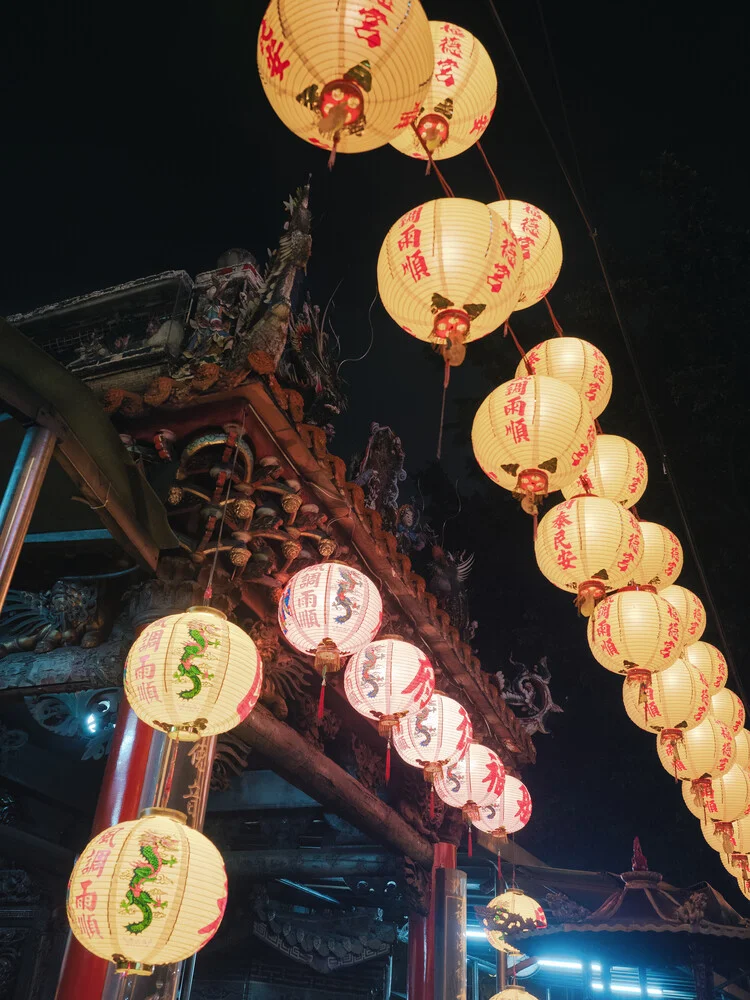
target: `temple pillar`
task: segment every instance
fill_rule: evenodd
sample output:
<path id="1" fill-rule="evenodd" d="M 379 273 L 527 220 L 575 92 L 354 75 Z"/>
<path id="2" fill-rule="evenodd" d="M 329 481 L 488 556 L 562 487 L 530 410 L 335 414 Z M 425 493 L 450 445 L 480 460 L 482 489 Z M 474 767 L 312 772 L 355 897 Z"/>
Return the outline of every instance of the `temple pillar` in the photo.
<path id="1" fill-rule="evenodd" d="M 457 870 L 457 847 L 452 843 L 440 842 L 435 845 L 432 876 L 432 889 L 427 930 L 426 991 L 426 1000 L 465 1000 L 466 994 L 466 875 Z"/>
<path id="2" fill-rule="evenodd" d="M 433 1000 L 426 992 L 427 964 L 427 917 L 412 911 L 409 916 L 407 967 L 407 1000 Z"/>

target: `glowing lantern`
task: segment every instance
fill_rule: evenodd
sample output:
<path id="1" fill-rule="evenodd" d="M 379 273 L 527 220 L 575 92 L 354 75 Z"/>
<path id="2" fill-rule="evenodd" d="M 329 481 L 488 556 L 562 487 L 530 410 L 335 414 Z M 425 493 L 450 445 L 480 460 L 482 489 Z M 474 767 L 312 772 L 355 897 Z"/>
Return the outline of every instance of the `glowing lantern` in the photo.
<path id="1" fill-rule="evenodd" d="M 241 628 L 227 621 L 224 613 L 210 607 L 195 607 L 182 614 L 171 615 L 149 624 L 132 645 L 125 664 L 124 687 L 128 701 L 139 718 L 153 728 L 165 731 L 169 737 L 183 741 L 194 741 L 202 737 L 229 731 L 245 718 L 257 702 L 262 684 L 262 663 L 254 642 Z"/>
<path id="2" fill-rule="evenodd" d="M 658 591 L 674 583 L 679 576 L 683 566 L 683 551 L 680 542 L 670 530 L 659 524 L 641 520 L 639 524 L 643 538 L 643 556 L 632 582 L 641 586 L 652 586 Z"/>
<path id="3" fill-rule="evenodd" d="M 747 853 L 740 853 L 733 850 L 729 853 L 725 853 L 722 848 L 716 848 L 720 850 L 719 858 L 726 871 L 733 876 L 739 881 L 744 878 L 750 879 L 750 855 Z"/>
<path id="4" fill-rule="evenodd" d="M 737 878 L 738 885 L 740 892 L 744 895 L 746 899 L 750 900 L 750 877 L 748 877 L 748 873 L 743 873 L 743 875 Z"/>
<path id="5" fill-rule="evenodd" d="M 574 482 L 563 488 L 563 494 L 567 500 L 584 492 L 615 501 L 628 509 L 639 501 L 646 488 L 648 476 L 646 461 L 641 451 L 627 439 L 614 435 L 599 434 L 596 439 L 586 469 Z"/>
<path id="6" fill-rule="evenodd" d="M 727 725 L 735 736 L 741 731 L 744 725 L 746 716 L 744 705 L 740 698 L 730 689 L 723 688 L 711 698 L 711 710 L 714 716 Z"/>
<path id="7" fill-rule="evenodd" d="M 512 230 L 522 250 L 524 263 L 520 295 L 514 311 L 525 309 L 542 300 L 549 292 L 557 280 L 563 261 L 562 243 L 557 228 L 549 216 L 536 207 L 523 201 L 513 200 L 503 200 L 491 203 L 489 207 L 498 214 Z"/>
<path id="8" fill-rule="evenodd" d="M 185 825 L 185 816 L 172 810 L 149 809 L 137 820 L 120 823 L 97 835 L 84 850 L 73 869 L 68 886 L 67 913 L 72 933 L 85 948 L 104 959 L 114 962 L 119 974 L 151 975 L 154 966 L 178 962 L 194 954 L 214 936 L 221 922 L 227 902 L 227 879 L 221 855 L 208 838 Z"/>
<path id="9" fill-rule="evenodd" d="M 546 928 L 547 923 L 544 911 L 540 904 L 517 888 L 512 888 L 490 900 L 483 917 L 483 922 L 488 941 L 494 947 L 502 945 L 506 934 L 519 935 Z"/>
<path id="10" fill-rule="evenodd" d="M 522 987 L 515 985 L 510 985 L 489 999 L 491 1000 L 536 1000 L 532 995 Z M 521 953 L 514 949 L 511 953 L 517 955 Z"/>
<path id="11" fill-rule="evenodd" d="M 385 637 L 369 643 L 349 660 L 344 675 L 344 690 L 351 705 L 362 715 L 377 720 L 380 734 L 386 737 L 399 726 L 400 719 L 425 707 L 433 695 L 435 679 L 432 663 L 419 648 L 396 637 Z"/>
<path id="12" fill-rule="evenodd" d="M 714 646 L 706 642 L 698 641 L 686 646 L 681 653 L 682 657 L 703 673 L 707 680 L 711 693 L 714 694 L 723 688 L 727 680 L 728 672 L 726 660 L 720 651 Z"/>
<path id="13" fill-rule="evenodd" d="M 357 0 L 339 0 L 334 5 L 326 0 L 274 0 L 267 8 L 259 30 L 257 53 L 259 73 L 266 96 L 285 125 L 299 137 L 316 146 L 347 153 L 368 151 L 385 144 L 410 126 L 421 105 L 433 71 L 433 51 L 429 23 L 418 0 L 387 0 L 366 8 Z"/>
<path id="14" fill-rule="evenodd" d="M 723 723 L 709 715 L 699 725 L 688 731 L 676 730 L 662 731 L 657 742 L 657 752 L 663 767 L 676 778 L 688 783 L 704 776 L 719 777 L 729 771 L 735 763 L 736 747 L 730 729 Z"/>
<path id="15" fill-rule="evenodd" d="M 750 733 L 747 729 L 743 729 L 735 736 L 736 758 L 736 762 L 743 767 L 750 769 Z"/>
<path id="16" fill-rule="evenodd" d="M 391 140 L 391 145 L 404 154 L 423 160 L 428 159 L 426 146 L 434 160 L 459 155 L 480 139 L 494 112 L 497 96 L 497 79 L 491 59 L 481 42 L 466 30 L 450 23 L 430 21 L 435 61 L 435 69 L 427 92 L 412 126 L 400 129 L 397 137 Z"/>
<path id="17" fill-rule="evenodd" d="M 750 772 L 736 764 L 722 776 L 714 778 L 704 777 L 689 782 L 683 782 L 682 789 L 683 798 L 689 810 L 700 819 L 729 824 L 746 814 L 750 809 Z"/>
<path id="18" fill-rule="evenodd" d="M 678 585 L 672 585 L 661 590 L 660 595 L 676 608 L 681 619 L 685 624 L 685 642 L 690 643 L 697 642 L 701 638 L 706 626 L 706 616 L 703 604 L 695 594 L 685 588 Z"/>
<path id="19" fill-rule="evenodd" d="M 327 562 L 301 570 L 292 576 L 283 591 L 278 612 L 280 629 L 287 640 L 295 649 L 307 654 L 315 654 L 315 666 L 323 675 L 341 668 L 340 654 L 347 655 L 358 651 L 371 641 L 379 629 L 382 618 L 382 602 L 377 587 L 370 579 L 353 567 L 335 562 Z"/>
<path id="20" fill-rule="evenodd" d="M 568 500 L 552 508 L 539 522 L 535 546 L 537 563 L 542 574 L 557 587 L 577 594 L 576 603 L 584 616 L 592 615 L 595 600 L 603 598 L 607 591 L 622 587 L 637 566 L 641 556 L 641 536 L 637 521 L 628 511 L 613 501 L 591 496 L 583 496 Z"/>
<path id="21" fill-rule="evenodd" d="M 661 732 L 667 728 L 679 731 L 693 728 L 703 720 L 709 708 L 709 689 L 705 678 L 698 670 L 683 659 L 678 659 L 666 669 L 648 676 L 647 681 L 633 676 L 641 671 L 631 671 L 623 686 L 623 701 L 627 714 L 636 725 L 649 732 Z"/>
<path id="22" fill-rule="evenodd" d="M 440 776 L 447 765 L 458 760 L 465 753 L 473 735 L 472 725 L 466 710 L 456 701 L 436 692 L 425 707 L 406 717 L 393 735 L 393 744 L 400 757 L 408 764 L 422 768 L 425 779 L 432 782 Z"/>
<path id="23" fill-rule="evenodd" d="M 534 514 L 538 500 L 569 482 L 585 467 L 596 436 L 595 426 L 589 409 L 576 392 L 560 380 L 538 375 L 516 378 L 497 387 L 481 404 L 473 422 L 472 441 L 475 457 L 483 470 L 494 482 L 524 499 L 524 509 Z"/>
<path id="24" fill-rule="evenodd" d="M 442 774 L 435 779 L 435 790 L 440 798 L 448 805 L 461 809 L 464 820 L 469 823 L 479 818 L 479 807 L 499 799 L 503 792 L 506 778 L 505 768 L 497 754 L 493 751 L 479 743 L 471 741 L 460 759 L 445 766 Z"/>
<path id="25" fill-rule="evenodd" d="M 506 773 L 505 786 L 502 794 L 498 800 L 488 805 L 480 806 L 478 819 L 473 820 L 474 826 L 482 831 L 506 841 L 508 835 L 516 832 L 525 827 L 531 817 L 532 801 L 526 786 L 518 779 Z"/>
<path id="26" fill-rule="evenodd" d="M 533 347 L 519 364 L 516 371 L 516 377 L 527 375 L 527 362 L 535 374 L 548 376 L 565 382 L 577 392 L 588 406 L 595 418 L 603 412 L 610 398 L 612 390 L 612 373 L 606 357 L 595 347 L 586 341 L 575 337 L 565 336 L 552 338 Z"/>
<path id="27" fill-rule="evenodd" d="M 632 670 L 631 679 L 648 682 L 650 675 L 669 668 L 678 658 L 684 639 L 684 627 L 676 610 L 659 595 L 649 590 L 625 588 L 618 593 L 608 596 L 597 605 L 590 619 L 587 635 L 591 652 L 600 664 L 613 672 L 628 675 Z"/>
<path id="28" fill-rule="evenodd" d="M 442 198 L 420 205 L 408 212 L 390 228 L 381 248 L 377 268 L 378 288 L 383 305 L 395 322 L 411 335 L 436 346 L 450 365 L 460 365 L 465 352 L 465 344 L 491 333 L 508 318 L 517 301 L 523 265 L 520 249 L 510 229 L 485 204 L 461 198 Z"/>
<path id="29" fill-rule="evenodd" d="M 701 831 L 708 845 L 720 853 L 722 862 L 727 870 L 737 877 L 743 869 L 747 870 L 748 864 L 747 857 L 750 852 L 750 815 L 746 815 L 729 824 L 715 822 L 711 820 L 701 821 Z"/>

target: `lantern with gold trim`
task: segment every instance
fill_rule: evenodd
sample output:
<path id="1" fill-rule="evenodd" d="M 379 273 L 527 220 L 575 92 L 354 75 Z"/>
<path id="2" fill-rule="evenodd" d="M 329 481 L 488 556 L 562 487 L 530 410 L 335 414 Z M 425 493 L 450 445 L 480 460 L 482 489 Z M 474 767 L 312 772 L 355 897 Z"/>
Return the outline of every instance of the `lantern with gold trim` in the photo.
<path id="1" fill-rule="evenodd" d="M 523 255 L 524 267 L 519 298 L 514 311 L 526 309 L 545 298 L 558 278 L 563 260 L 562 243 L 556 226 L 549 216 L 534 205 L 518 200 L 502 200 L 490 203 L 490 207 L 510 227 L 517 239 Z"/>
<path id="2" fill-rule="evenodd" d="M 492 117 L 497 99 L 497 79 L 491 59 L 481 42 L 464 28 L 442 21 L 430 21 L 435 65 L 429 88 L 413 121 L 398 130 L 397 136 L 389 143 L 400 152 L 420 160 L 449 158 L 465 151 L 480 139 Z"/>
<path id="3" fill-rule="evenodd" d="M 685 624 L 685 643 L 694 643 L 701 639 L 706 626 L 706 613 L 702 602 L 694 593 L 679 585 L 671 585 L 660 590 L 660 595 L 676 608 L 681 619 Z"/>
<path id="4" fill-rule="evenodd" d="M 344 153 L 363 152 L 384 145 L 412 125 L 428 88 L 434 68 L 432 37 L 426 16 L 419 0 L 380 0 L 369 8 L 354 0 L 339 0 L 334 5 L 326 0 L 273 0 L 266 10 L 258 35 L 257 54 L 259 74 L 266 96 L 285 125 L 299 137 L 316 146 Z"/>
<path id="5" fill-rule="evenodd" d="M 689 782 L 683 782 L 682 789 L 683 798 L 689 810 L 701 820 L 728 824 L 750 813 L 750 771 L 736 764 L 724 774 L 716 778 L 702 777 Z"/>
<path id="6" fill-rule="evenodd" d="M 714 716 L 727 725 L 735 736 L 743 729 L 746 717 L 744 705 L 736 693 L 725 687 L 711 697 L 711 710 Z"/>
<path id="7" fill-rule="evenodd" d="M 657 592 L 676 582 L 683 567 L 683 552 L 681 544 L 672 531 L 657 523 L 640 520 L 639 524 L 643 538 L 643 556 L 631 582 L 637 585 L 654 587 Z"/>
<path id="8" fill-rule="evenodd" d="M 114 963 L 118 974 L 151 975 L 155 966 L 181 962 L 202 948 L 218 931 L 227 903 L 227 878 L 220 853 L 207 837 L 185 825 L 185 816 L 170 809 L 147 809 L 139 819 L 120 823 L 96 835 L 83 851 L 72 872 L 67 891 L 67 914 L 73 936 L 91 953 Z"/>
<path id="9" fill-rule="evenodd" d="M 583 615 L 589 617 L 594 611 L 595 602 L 605 596 L 607 592 L 622 587 L 638 564 L 641 556 L 641 537 L 637 520 L 617 502 L 584 494 L 553 507 L 540 521 L 534 545 L 538 567 L 544 576 L 558 588 L 576 593 L 576 604 Z"/>
<path id="10" fill-rule="evenodd" d="M 533 373 L 558 379 L 566 383 L 577 392 L 590 409 L 594 418 L 600 416 L 609 401 L 612 390 L 612 378 L 611 369 L 606 358 L 595 346 L 580 338 L 564 336 L 550 339 L 538 344 L 526 353 L 516 370 L 516 377 L 527 376 L 529 366 Z"/>
<path id="11" fill-rule="evenodd" d="M 534 996 L 520 986 L 512 984 L 491 997 L 490 1000 L 535 1000 Z M 522 954 L 514 948 L 510 953 L 516 955 Z"/>
<path id="12" fill-rule="evenodd" d="M 562 381 L 543 375 L 518 377 L 497 387 L 479 407 L 472 426 L 472 445 L 477 462 L 488 477 L 523 501 L 524 511 L 535 514 L 540 501 L 550 492 L 561 488 L 586 466 L 596 435 L 593 419 L 587 405 L 573 389 Z"/>
<path id="13" fill-rule="evenodd" d="M 262 686 L 262 663 L 254 642 L 242 629 L 226 620 L 224 613 L 210 607 L 194 607 L 181 614 L 170 615 L 149 624 L 133 643 L 125 663 L 124 688 L 129 703 L 140 719 L 153 728 L 164 731 L 172 740 L 189 741 L 229 731 L 245 718 L 257 702 Z"/>
<path id="14" fill-rule="evenodd" d="M 600 664 L 612 672 L 630 676 L 631 680 L 648 684 L 651 675 L 668 668 L 677 660 L 684 641 L 684 626 L 675 608 L 652 590 L 627 587 L 603 599 L 596 607 L 588 625 L 587 636 L 591 652 Z"/>
<path id="15" fill-rule="evenodd" d="M 726 682 L 728 674 L 728 669 L 726 661 L 722 653 L 712 644 L 700 640 L 684 647 L 681 656 L 695 667 L 701 671 L 706 678 L 711 694 L 715 694 L 723 688 Z"/>
<path id="16" fill-rule="evenodd" d="M 645 458 L 639 448 L 625 438 L 615 435 L 599 434 L 596 438 L 586 469 L 575 481 L 562 489 L 563 495 L 567 500 L 583 493 L 588 493 L 620 503 L 623 507 L 629 508 L 638 503 L 646 489 L 648 474 Z"/>
<path id="17" fill-rule="evenodd" d="M 528 790 L 523 782 L 511 775 L 506 773 L 504 790 L 499 799 L 491 804 L 479 806 L 479 819 L 473 820 L 474 827 L 496 838 L 501 842 L 506 841 L 508 836 L 524 828 L 530 819 L 532 810 L 532 801 Z"/>
<path id="18" fill-rule="evenodd" d="M 689 730 L 673 729 L 662 730 L 657 741 L 657 752 L 662 766 L 677 779 L 686 782 L 694 781 L 705 776 L 718 777 L 728 772 L 735 763 L 736 745 L 730 729 L 724 724 L 708 714 L 699 725 Z"/>

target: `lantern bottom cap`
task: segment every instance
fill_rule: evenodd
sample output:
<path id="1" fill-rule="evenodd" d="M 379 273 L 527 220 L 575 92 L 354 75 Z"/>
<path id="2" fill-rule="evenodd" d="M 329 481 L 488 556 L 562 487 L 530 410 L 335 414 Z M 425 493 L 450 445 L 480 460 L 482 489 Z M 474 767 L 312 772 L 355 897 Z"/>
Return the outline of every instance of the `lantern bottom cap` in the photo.
<path id="1" fill-rule="evenodd" d="M 187 815 L 181 811 L 169 808 L 157 806 L 151 806 L 140 810 L 139 818 L 154 816 L 166 817 L 184 825 L 187 823 Z"/>
<path id="2" fill-rule="evenodd" d="M 201 605 L 196 605 L 188 608 L 186 613 L 206 613 L 217 617 L 223 620 L 227 620 L 227 615 L 222 611 L 214 607 Z"/>
<path id="3" fill-rule="evenodd" d="M 204 730 L 208 727 L 208 721 L 206 718 L 198 718 L 192 721 L 175 725 L 171 723 L 154 720 L 150 723 L 152 728 L 164 731 L 169 739 L 185 742 L 195 742 L 202 738 L 205 734 Z"/>
<path id="4" fill-rule="evenodd" d="M 155 966 L 150 964 L 133 961 L 121 955 L 113 955 L 112 960 L 115 965 L 115 973 L 119 975 L 128 975 L 149 976 L 153 974 Z"/>

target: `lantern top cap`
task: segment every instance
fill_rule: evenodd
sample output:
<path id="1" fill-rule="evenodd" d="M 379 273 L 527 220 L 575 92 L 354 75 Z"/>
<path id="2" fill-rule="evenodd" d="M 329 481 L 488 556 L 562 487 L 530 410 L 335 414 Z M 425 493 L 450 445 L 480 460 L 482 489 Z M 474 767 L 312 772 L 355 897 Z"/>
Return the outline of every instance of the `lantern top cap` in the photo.
<path id="1" fill-rule="evenodd" d="M 400 641 L 404 641 L 403 636 L 399 634 L 395 633 L 388 633 L 377 637 L 374 642 L 387 640 Z"/>
<path id="2" fill-rule="evenodd" d="M 223 620 L 227 620 L 227 615 L 219 609 L 209 606 L 196 605 L 188 608 L 186 612 L 190 613 L 197 612 L 209 614 L 217 617 Z"/>
<path id="3" fill-rule="evenodd" d="M 187 821 L 186 814 L 178 810 L 155 806 L 146 808 L 140 812 L 139 819 L 153 816 L 169 818 L 182 825 L 186 825 Z"/>

